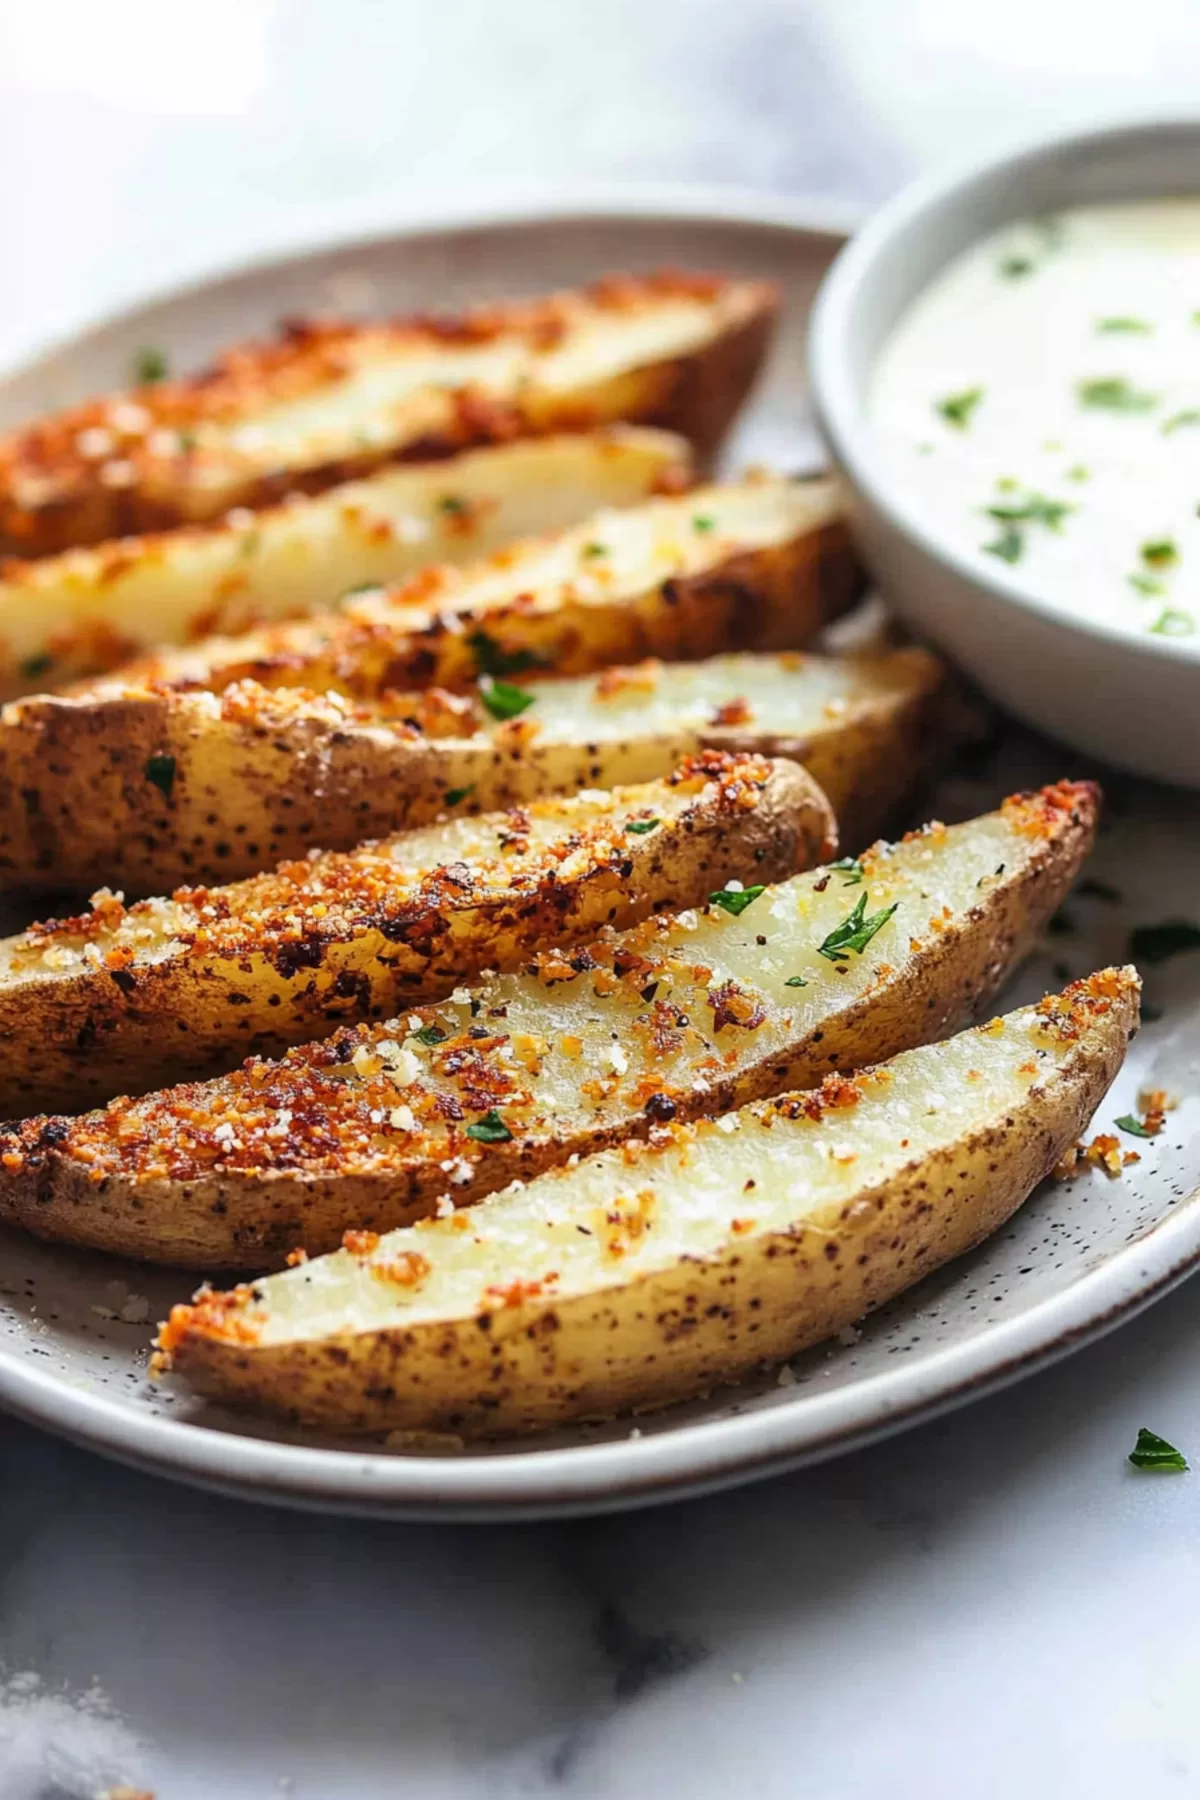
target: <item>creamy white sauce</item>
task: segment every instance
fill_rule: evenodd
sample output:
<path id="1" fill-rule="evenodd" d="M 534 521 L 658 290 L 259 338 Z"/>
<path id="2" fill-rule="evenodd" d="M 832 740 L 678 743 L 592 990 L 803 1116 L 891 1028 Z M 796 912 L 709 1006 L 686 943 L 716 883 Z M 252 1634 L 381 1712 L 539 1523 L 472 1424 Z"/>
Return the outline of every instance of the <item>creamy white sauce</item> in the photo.
<path id="1" fill-rule="evenodd" d="M 1007 228 L 954 261 L 910 308 L 886 346 L 872 377 L 869 413 L 901 489 L 929 529 L 992 574 L 1003 573 L 1040 598 L 1137 636 L 1152 632 L 1185 653 L 1200 654 L 1200 200 L 1182 199 L 1085 208 Z"/>

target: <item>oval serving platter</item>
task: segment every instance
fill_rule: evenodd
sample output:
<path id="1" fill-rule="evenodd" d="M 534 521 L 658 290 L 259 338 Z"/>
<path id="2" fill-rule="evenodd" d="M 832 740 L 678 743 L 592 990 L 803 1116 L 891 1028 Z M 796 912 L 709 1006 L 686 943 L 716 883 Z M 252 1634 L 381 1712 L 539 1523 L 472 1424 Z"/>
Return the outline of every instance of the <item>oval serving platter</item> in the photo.
<path id="1" fill-rule="evenodd" d="M 187 1278 L 3 1235 L 0 1268 L 0 1405 L 71 1440 L 134 1465 L 245 1497 L 332 1510 L 441 1520 L 541 1516 L 645 1504 L 755 1478 L 857 1446 L 1022 1375 L 1109 1329 L 1178 1283 L 1200 1262 L 1200 967 L 1200 953 L 1154 962 L 1163 939 L 1138 938 L 1150 1017 L 1095 1128 L 1134 1108 L 1139 1088 L 1164 1087 L 1181 1099 L 1165 1130 L 1117 1180 L 1098 1172 L 1038 1191 L 1004 1231 L 867 1320 L 862 1328 L 758 1378 L 668 1412 L 461 1451 L 293 1433 L 201 1404 L 170 1380 L 154 1386 L 146 1375 L 152 1324 L 194 1285 Z M 786 301 L 774 359 L 725 459 L 731 468 L 755 459 L 798 470 L 819 460 L 804 384 L 804 325 L 815 289 L 842 240 L 842 222 L 823 210 L 715 194 L 642 194 L 565 202 L 322 243 L 174 291 L 67 340 L 0 378 L 0 426 L 121 382 L 139 346 L 162 346 L 177 369 L 199 364 L 226 343 L 260 332 L 282 314 L 327 307 L 375 312 L 431 309 L 578 282 L 603 271 L 679 264 L 774 277 Z M 1133 932 L 1200 912 L 1200 800 L 1112 776 L 1105 826 L 1085 881 L 1041 950 L 997 1004 L 1001 1011 L 1128 952 Z M 985 809 L 1007 792 L 1067 774 L 1098 773 L 1068 752 L 1011 729 L 944 780 L 922 813 L 954 820 Z"/>

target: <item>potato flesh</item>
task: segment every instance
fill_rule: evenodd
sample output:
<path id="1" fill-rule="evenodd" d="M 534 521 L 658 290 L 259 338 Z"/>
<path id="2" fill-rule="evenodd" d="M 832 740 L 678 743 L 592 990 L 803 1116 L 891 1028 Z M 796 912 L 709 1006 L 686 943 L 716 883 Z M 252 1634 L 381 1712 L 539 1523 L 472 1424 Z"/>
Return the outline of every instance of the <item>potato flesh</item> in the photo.
<path id="1" fill-rule="evenodd" d="M 455 862 L 469 866 L 473 907 L 486 906 L 491 898 L 518 895 L 522 882 L 545 872 L 544 851 L 574 836 L 611 826 L 600 852 L 586 841 L 554 867 L 559 883 L 575 882 L 605 860 L 603 851 L 631 820 L 658 819 L 657 831 L 667 830 L 698 801 L 699 784 L 655 782 L 610 792 L 594 791 L 532 803 L 522 814 L 520 836 L 528 850 L 513 851 L 514 819 L 504 814 L 462 818 L 401 834 L 355 852 L 313 858 L 298 882 L 269 874 L 210 891 L 210 903 L 171 898 L 147 900 L 127 909 L 111 928 L 25 933 L 0 941 L 0 982 L 16 982 L 35 974 L 37 983 L 75 977 L 82 968 L 99 967 L 102 957 L 115 949 L 130 949 L 137 964 L 161 962 L 190 951 L 179 937 L 206 928 L 214 932 L 202 953 L 207 959 L 219 954 L 221 921 L 229 919 L 247 929 L 264 916 L 278 924 L 297 908 L 298 888 L 308 902 L 328 891 L 335 906 L 339 870 L 357 864 L 388 879 L 390 901 L 399 909 L 430 874 Z"/>
<path id="2" fill-rule="evenodd" d="M 805 737 L 821 729 L 829 730 L 854 707 L 896 695 L 899 674 L 911 665 L 897 658 L 826 658 L 795 653 L 769 654 L 731 653 L 695 663 L 646 665 L 622 672 L 527 683 L 535 703 L 520 716 L 539 726 L 545 737 L 569 743 L 615 741 L 683 730 L 701 732 L 719 727 L 721 710 L 744 700 L 746 712 L 737 714 L 737 729 L 764 735 Z"/>
<path id="3" fill-rule="evenodd" d="M 207 423 L 198 433 L 200 444 L 246 451 L 262 462 L 293 466 L 340 452 L 364 439 L 388 443 L 396 440 L 396 410 L 420 401 L 423 391 L 437 397 L 469 386 L 526 400 L 525 384 L 549 397 L 599 383 L 636 368 L 689 354 L 710 341 L 719 323 L 718 309 L 700 299 L 663 297 L 628 313 L 594 312 L 582 305 L 558 348 L 535 352 L 522 336 L 456 347 L 443 343 L 414 353 L 410 347 L 398 352 L 386 336 L 368 334 L 342 351 L 349 370 L 344 378 L 298 398 L 268 406 L 239 421 Z"/>
<path id="4" fill-rule="evenodd" d="M 543 1299 L 554 1301 L 622 1285 L 688 1258 L 709 1258 L 736 1243 L 829 1218 L 830 1236 L 835 1235 L 837 1209 L 955 1140 L 999 1125 L 1036 1084 L 1045 1084 L 1082 1046 L 1050 1030 L 1035 1008 L 1025 1008 L 1001 1022 L 901 1055 L 863 1079 L 859 1103 L 816 1119 L 785 1117 L 771 1103 L 744 1108 L 664 1146 L 639 1146 L 633 1159 L 611 1150 L 503 1191 L 463 1214 L 389 1232 L 367 1256 L 341 1250 L 254 1283 L 257 1299 L 243 1314 L 260 1328 L 259 1345 L 472 1316 L 515 1282 L 543 1282 Z M 403 1268 L 406 1254 L 420 1255 L 430 1271 L 411 1287 L 386 1277 L 388 1266 Z"/>
<path id="5" fill-rule="evenodd" d="M 458 564 L 488 555 L 511 539 L 565 528 L 600 507 L 633 505 L 649 496 L 670 471 L 688 467 L 687 445 L 672 434 L 634 429 L 528 440 L 475 451 L 432 465 L 405 465 L 255 514 L 244 523 L 214 525 L 80 549 L 25 566 L 0 585 L 0 608 L 4 621 L 0 686 L 7 692 L 46 686 L 113 663 L 112 644 L 125 646 L 123 655 L 152 644 L 184 643 L 193 636 L 244 630 L 263 619 L 293 617 L 331 606 L 345 591 L 364 583 L 395 584 L 430 564 Z M 45 657 L 48 666 L 22 671 Z"/>
<path id="6" fill-rule="evenodd" d="M 699 489 L 681 497 L 656 499 L 625 510 L 602 509 L 574 528 L 509 546 L 491 558 L 461 570 L 449 570 L 435 589 L 426 584 L 350 599 L 337 613 L 238 637 L 210 638 L 194 648 L 136 662 L 91 692 L 121 691 L 133 681 L 199 681 L 216 689 L 248 672 L 268 685 L 305 686 L 326 673 L 335 677 L 337 642 L 356 626 L 401 631 L 423 624 L 432 612 L 491 612 L 521 596 L 522 611 L 551 611 L 567 603 L 609 605 L 655 591 L 667 578 L 684 579 L 720 565 L 737 552 L 768 549 L 798 538 L 838 516 L 836 496 L 831 483 L 799 484 L 772 476 Z M 268 657 L 281 657 L 281 666 L 263 671 L 253 665 Z"/>

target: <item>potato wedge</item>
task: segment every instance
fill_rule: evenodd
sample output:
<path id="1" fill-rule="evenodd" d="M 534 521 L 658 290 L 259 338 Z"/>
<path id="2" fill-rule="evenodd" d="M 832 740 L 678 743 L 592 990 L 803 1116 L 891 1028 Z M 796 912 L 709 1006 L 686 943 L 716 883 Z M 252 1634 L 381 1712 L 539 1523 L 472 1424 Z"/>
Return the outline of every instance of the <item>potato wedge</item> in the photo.
<path id="1" fill-rule="evenodd" d="M 485 306 L 454 319 L 411 318 L 364 326 L 323 319 L 288 323 L 274 342 L 240 346 L 201 375 L 100 398 L 33 422 L 0 439 L 0 550 L 23 557 L 218 517 L 234 506 L 262 506 L 292 491 L 315 492 L 394 460 L 428 460 L 499 439 L 629 421 L 677 430 L 710 456 L 749 390 L 766 350 L 779 301 L 768 283 L 671 273 L 615 278 L 543 299 Z"/>
<path id="2" fill-rule="evenodd" d="M 230 1069 L 249 1052 L 274 1053 L 351 1020 L 391 1017 L 402 1007 L 438 1001 L 483 969 L 511 970 L 546 943 L 572 944 L 606 926 L 625 927 L 659 910 L 702 903 L 729 878 L 751 867 L 763 881 L 780 880 L 833 854 L 835 823 L 826 798 L 796 763 L 712 752 L 686 762 L 668 779 L 434 826 L 338 854 L 317 856 L 222 889 L 189 889 L 127 909 L 106 891 L 83 918 L 48 923 L 0 944 L 0 1116 L 93 1106 L 107 1098 Z"/>
<path id="3" fill-rule="evenodd" d="M 74 1119 L 37 1119 L 0 1130 L 0 1217 L 46 1236 L 193 1268 L 262 1267 L 298 1244 L 311 1252 L 334 1246 L 347 1226 L 384 1231 L 434 1211 L 448 1191 L 460 1205 L 557 1163 L 648 1132 L 655 1124 L 739 1105 L 935 1038 L 987 1000 L 1069 889 L 1094 834 L 1098 796 L 1091 784 L 1061 783 L 959 827 L 931 826 L 893 846 L 878 845 L 856 865 L 799 875 L 774 887 L 722 891 L 704 911 L 657 918 L 568 952 L 544 951 L 525 972 L 495 976 L 403 1020 L 351 1029 L 205 1084 L 186 1085 Z"/>
<path id="4" fill-rule="evenodd" d="M 339 595 L 370 585 L 396 584 L 430 564 L 458 564 L 484 557 L 513 539 L 566 528 L 600 508 L 628 506 L 686 484 L 690 459 L 686 441 L 673 434 L 627 427 L 486 446 L 431 465 L 392 466 L 313 496 L 297 495 L 257 513 L 236 512 L 214 523 L 74 549 L 37 561 L 11 560 L 0 572 L 0 701 L 106 671 L 159 645 L 181 645 L 208 634 L 241 632 L 266 620 L 302 616 L 333 605 Z"/>
<path id="5" fill-rule="evenodd" d="M 472 705 L 429 692 L 424 700 L 396 691 L 383 661 L 373 666 L 377 697 L 358 705 L 332 691 L 331 669 L 320 669 L 318 692 L 239 681 L 220 694 L 102 684 L 82 696 L 29 698 L 0 709 L 0 886 L 81 891 L 107 881 L 132 895 L 160 892 L 184 881 L 236 878 L 318 846 L 333 849 L 437 818 L 449 794 L 465 789 L 474 808 L 500 809 L 543 792 L 661 776 L 696 745 L 691 728 L 644 751 L 595 753 L 570 715 L 566 742 L 539 736 L 536 704 L 513 689 L 512 663 L 528 655 L 558 655 L 569 669 L 619 662 L 625 652 L 701 657 L 725 645 L 804 637 L 848 601 L 854 579 L 847 564 L 825 561 L 823 511 L 810 490 L 798 507 L 786 498 L 770 529 L 794 535 L 750 555 L 720 558 L 706 572 L 662 580 L 662 562 L 611 603 L 578 605 L 572 584 L 546 589 L 546 611 L 508 610 L 485 621 L 420 613 L 389 637 L 397 679 L 434 673 L 474 687 Z M 873 698 L 868 711 L 875 715 L 892 680 L 850 678 L 840 698 Z M 893 670 L 914 721 L 931 678 L 908 671 Z M 477 684 L 480 658 L 511 673 L 486 693 Z M 806 733 L 844 721 L 807 710 Z M 593 718 L 608 715 L 615 692 L 592 707 Z M 746 730 L 730 727 L 730 744 L 750 745 Z M 780 717 L 773 729 L 787 736 L 789 720 Z"/>
<path id="6" fill-rule="evenodd" d="M 226 1294 L 202 1292 L 193 1305 L 175 1307 L 160 1339 L 170 1363 L 203 1394 L 349 1433 L 408 1428 L 470 1434 L 509 1433 L 683 1399 L 819 1342 L 978 1243 L 1008 1219 L 1081 1132 L 1118 1072 L 1138 1018 L 1139 979 L 1134 969 L 1110 969 L 1005 1018 L 850 1077 L 829 1076 L 820 1088 L 656 1133 L 652 1141 L 601 1154 L 495 1195 L 475 1209 L 386 1234 L 347 1233 L 349 1247 Z"/>
<path id="7" fill-rule="evenodd" d="M 583 674 L 647 653 L 682 659 L 734 648 L 796 649 L 849 606 L 859 590 L 859 575 L 841 522 L 840 490 L 831 478 L 796 481 L 759 471 L 736 481 L 651 500 L 624 510 L 603 509 L 561 531 L 522 540 L 464 568 L 427 568 L 406 585 L 346 598 L 336 610 L 133 660 L 81 692 L 84 696 L 141 687 L 220 691 L 247 678 L 269 687 L 331 688 L 365 701 L 397 689 L 438 685 L 457 690 L 473 685 L 481 673 L 502 676 L 536 670 Z"/>

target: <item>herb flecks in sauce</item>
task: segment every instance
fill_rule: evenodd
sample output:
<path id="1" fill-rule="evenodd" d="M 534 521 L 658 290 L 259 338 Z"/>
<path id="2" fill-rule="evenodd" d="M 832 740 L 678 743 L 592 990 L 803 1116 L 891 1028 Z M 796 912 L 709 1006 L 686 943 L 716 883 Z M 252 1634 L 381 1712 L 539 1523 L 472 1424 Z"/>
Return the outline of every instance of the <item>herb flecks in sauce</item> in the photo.
<path id="1" fill-rule="evenodd" d="M 1085 379 L 1076 384 L 1076 394 L 1080 405 L 1091 409 L 1138 414 L 1152 411 L 1159 403 L 1159 396 L 1139 389 L 1125 376 L 1106 376 Z"/>
<path id="2" fill-rule="evenodd" d="M 935 410 L 947 423 L 958 429 L 965 430 L 969 425 L 976 409 L 984 399 L 984 388 L 976 387 L 946 397 L 935 403 Z"/>

